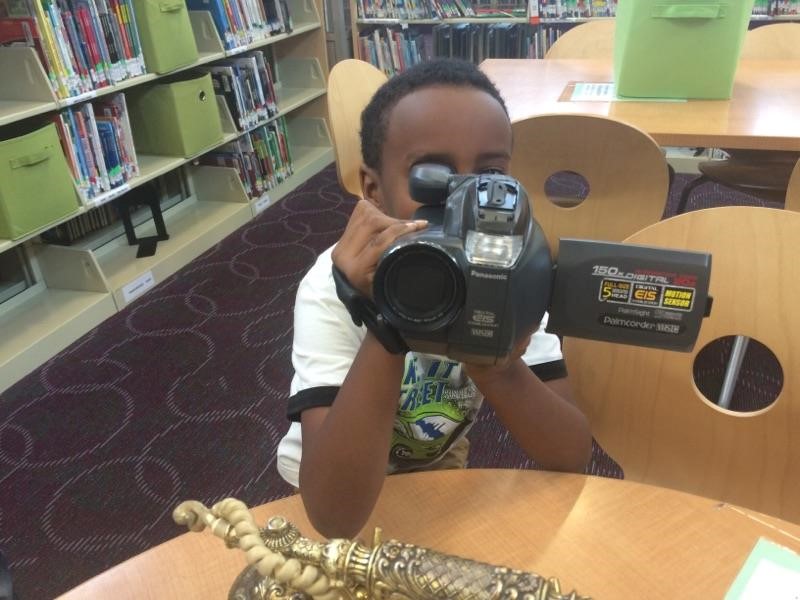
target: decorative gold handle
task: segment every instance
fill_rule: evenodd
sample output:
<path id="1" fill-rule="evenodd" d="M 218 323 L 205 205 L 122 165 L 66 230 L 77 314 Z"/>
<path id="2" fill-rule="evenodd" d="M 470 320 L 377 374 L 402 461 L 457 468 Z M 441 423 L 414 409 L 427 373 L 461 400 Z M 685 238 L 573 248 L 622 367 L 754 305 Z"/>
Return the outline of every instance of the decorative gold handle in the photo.
<path id="1" fill-rule="evenodd" d="M 271 517 L 263 530 L 258 530 L 247 507 L 238 500 L 228 499 L 209 509 L 198 502 L 184 502 L 175 509 L 173 516 L 176 522 L 198 532 L 207 526 L 231 547 L 237 546 L 245 550 L 251 567 L 240 575 L 231 591 L 231 600 L 315 599 L 332 600 L 356 599 L 395 600 L 496 600 L 507 599 L 530 600 L 590 600 L 574 592 L 562 594 L 557 580 L 531 573 L 504 568 L 445 554 L 393 540 L 380 542 L 380 530 L 376 530 L 372 549 L 354 540 L 337 539 L 319 543 L 302 537 L 294 525 L 281 517 Z"/>

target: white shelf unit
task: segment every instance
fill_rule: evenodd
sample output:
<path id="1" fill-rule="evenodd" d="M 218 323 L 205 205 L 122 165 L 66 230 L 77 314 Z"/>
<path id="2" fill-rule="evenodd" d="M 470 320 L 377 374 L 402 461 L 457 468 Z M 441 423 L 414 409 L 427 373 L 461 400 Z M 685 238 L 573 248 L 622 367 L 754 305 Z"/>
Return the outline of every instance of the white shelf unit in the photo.
<path id="1" fill-rule="evenodd" d="M 97 262 L 92 256 L 66 249 L 37 246 L 30 249 L 35 255 L 35 269 L 41 278 L 37 284 L 5 303 L 7 307 L 0 316 L 0 329 L 3 333 L 0 344 L 0 391 L 63 349 L 116 312 L 112 297 L 108 292 Z"/>
<path id="2" fill-rule="evenodd" d="M 275 59 L 279 113 L 269 120 L 286 117 L 294 174 L 259 199 L 249 199 L 235 169 L 191 164 L 202 153 L 188 157 L 137 155 L 141 174 L 125 184 L 124 189 L 111 191 L 69 216 L 16 240 L 0 240 L 0 254 L 23 245 L 37 279 L 36 284 L 0 305 L 0 393 L 4 390 L 116 312 L 244 224 L 332 162 L 334 155 L 328 126 L 325 93 L 328 73 L 325 34 L 321 21 L 322 0 L 289 0 L 293 23 L 292 32 L 260 40 L 245 47 L 225 51 L 208 12 L 189 12 L 200 57 L 196 62 L 167 74 L 146 74 L 85 96 L 81 99 L 57 100 L 33 49 L 0 47 L 0 81 L 16 83 L 0 88 L 0 126 L 49 113 L 74 103 L 148 83 L 169 75 L 253 49 L 270 47 Z M 106 202 L 133 188 L 183 167 L 191 193 L 188 198 L 163 212 L 170 239 L 159 242 L 154 257 L 135 258 L 136 248 L 128 245 L 120 224 L 110 226 L 115 230 L 103 232 L 112 240 L 96 247 L 97 235 L 70 247 L 41 244 L 37 241 L 40 233 Z M 224 134 L 219 146 L 247 133 L 237 131 L 226 105 L 219 102 Z M 137 235 L 144 236 L 154 231 L 151 218 L 136 227 Z"/>
<path id="3" fill-rule="evenodd" d="M 101 273 L 118 309 L 122 309 L 145 291 L 168 277 L 200 254 L 249 221 L 252 217 L 247 195 L 235 169 L 220 167 L 188 167 L 187 178 L 192 189 L 191 196 L 165 212 L 164 219 L 170 238 L 159 242 L 154 256 L 136 259 L 136 247 L 128 245 L 125 236 L 119 237 L 96 250 L 83 249 L 84 254 L 95 256 Z M 152 220 L 148 220 L 135 229 L 138 237 L 156 234 Z M 55 247 L 56 252 L 61 248 Z"/>

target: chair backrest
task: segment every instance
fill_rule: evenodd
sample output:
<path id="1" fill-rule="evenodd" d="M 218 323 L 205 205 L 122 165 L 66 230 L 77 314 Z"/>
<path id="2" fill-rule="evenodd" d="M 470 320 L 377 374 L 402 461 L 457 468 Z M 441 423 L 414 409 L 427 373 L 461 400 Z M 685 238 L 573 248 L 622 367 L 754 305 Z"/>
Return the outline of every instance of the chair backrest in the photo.
<path id="1" fill-rule="evenodd" d="M 666 203 L 669 184 L 668 167 L 662 150 L 650 136 L 630 125 L 605 117 L 589 115 L 556 114 L 536 116 L 512 123 L 514 145 L 509 173 L 519 179 L 529 194 L 534 216 L 544 230 L 552 252 L 556 256 L 559 238 L 571 237 L 618 241 L 661 219 Z M 555 205 L 545 194 L 545 184 L 550 176 L 563 171 L 579 173 L 589 184 L 588 196 L 577 205 L 567 208 Z"/>
<path id="2" fill-rule="evenodd" d="M 787 190 L 785 205 L 784 209 L 800 212 L 800 160 L 798 160 L 791 174 Z"/>
<path id="3" fill-rule="evenodd" d="M 740 58 L 749 59 L 800 59 L 800 23 L 774 23 L 755 28 L 746 32 Z"/>
<path id="4" fill-rule="evenodd" d="M 329 73 L 327 95 L 328 111 L 335 151 L 338 179 L 343 188 L 352 194 L 362 196 L 359 175 L 359 169 L 362 162 L 359 133 L 361 113 L 375 92 L 388 79 L 385 74 L 369 63 L 354 59 L 348 59 L 336 63 Z"/>
<path id="5" fill-rule="evenodd" d="M 687 354 L 568 338 L 564 339 L 564 352 L 577 402 L 589 419 L 597 441 L 622 467 L 627 479 L 673 488 L 740 505 L 800 523 L 800 444 L 796 443 L 800 424 L 800 352 L 796 343 L 800 322 L 797 300 L 800 295 L 800 264 L 797 260 L 796 240 L 800 238 L 800 213 L 757 207 L 724 207 L 686 213 L 655 224 L 627 238 L 630 243 L 711 252 L 712 260 L 710 292 L 714 299 L 711 314 L 704 320 L 694 350 Z M 774 353 L 782 367 L 783 383 L 776 401 L 768 407 L 751 413 L 729 412 L 704 399 L 692 379 L 695 356 L 709 343 L 721 337 L 740 334 L 757 339 Z"/>
<path id="6" fill-rule="evenodd" d="M 548 59 L 613 59 L 615 24 L 615 19 L 607 19 L 587 22 L 576 26 L 564 32 L 548 50 L 544 57 Z"/>

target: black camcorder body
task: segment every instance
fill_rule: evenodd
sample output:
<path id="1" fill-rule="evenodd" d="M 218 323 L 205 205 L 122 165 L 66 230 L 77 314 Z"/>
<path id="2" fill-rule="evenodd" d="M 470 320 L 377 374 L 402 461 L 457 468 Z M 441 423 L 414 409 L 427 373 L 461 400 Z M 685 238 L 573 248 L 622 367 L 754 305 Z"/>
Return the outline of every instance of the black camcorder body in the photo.
<path id="1" fill-rule="evenodd" d="M 413 167 L 409 182 L 411 196 L 423 205 L 414 216 L 429 220 L 429 228 L 398 238 L 380 258 L 373 281 L 373 300 L 360 295 L 334 265 L 333 272 L 338 294 L 357 325 L 365 324 L 391 353 L 411 351 L 440 355 L 471 364 L 495 364 L 507 358 L 516 345 L 539 327 L 545 312 L 549 312 L 547 331 L 563 335 L 676 351 L 692 351 L 704 317 L 711 311 L 710 283 L 711 257 L 708 253 L 593 240 L 560 239 L 558 265 L 552 260 L 546 237 L 531 213 L 530 202 L 522 185 L 510 176 L 498 174 L 454 175 L 445 165 L 423 164 Z"/>
<path id="2" fill-rule="evenodd" d="M 542 230 L 530 214 L 530 204 L 524 188 L 512 177 L 497 174 L 453 175 L 447 167 L 426 164 L 415 166 L 410 175 L 410 191 L 413 198 L 424 205 L 414 217 L 429 219 L 427 229 L 400 238 L 386 250 L 379 263 L 374 277 L 373 298 L 378 311 L 387 322 L 398 331 L 411 349 L 476 364 L 493 364 L 509 355 L 517 342 L 537 329 L 550 303 L 552 262 L 548 245 Z"/>

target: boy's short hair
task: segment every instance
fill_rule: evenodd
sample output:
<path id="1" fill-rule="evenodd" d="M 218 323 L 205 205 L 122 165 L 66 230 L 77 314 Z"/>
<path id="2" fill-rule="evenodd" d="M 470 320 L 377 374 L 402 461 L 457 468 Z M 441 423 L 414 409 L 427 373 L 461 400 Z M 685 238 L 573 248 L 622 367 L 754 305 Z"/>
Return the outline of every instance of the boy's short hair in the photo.
<path id="1" fill-rule="evenodd" d="M 402 98 L 418 90 L 435 86 L 450 86 L 471 87 L 485 92 L 497 100 L 507 114 L 507 108 L 497 88 L 477 66 L 467 61 L 454 59 L 435 59 L 430 61 L 419 63 L 391 78 L 378 89 L 362 113 L 360 134 L 362 157 L 363 162 L 369 167 L 377 170 L 381 168 L 382 149 L 385 141 L 391 111 Z"/>

